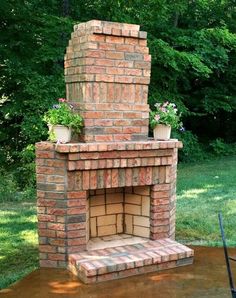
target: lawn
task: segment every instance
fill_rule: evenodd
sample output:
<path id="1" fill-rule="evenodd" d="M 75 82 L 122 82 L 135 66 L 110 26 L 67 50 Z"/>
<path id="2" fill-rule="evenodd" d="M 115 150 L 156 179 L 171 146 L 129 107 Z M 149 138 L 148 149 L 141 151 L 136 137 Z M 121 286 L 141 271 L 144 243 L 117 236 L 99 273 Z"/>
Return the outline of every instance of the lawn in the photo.
<path id="1" fill-rule="evenodd" d="M 217 246 L 221 246 L 221 241 L 219 231 L 218 217 L 217 215 L 219 211 L 222 211 L 226 235 L 230 246 L 236 246 L 236 191 L 236 156 L 194 164 L 180 164 L 178 168 L 177 200 L 176 235 L 176 239 L 182 242 L 198 245 Z"/>
<path id="2" fill-rule="evenodd" d="M 236 245 L 236 235 L 235 231 L 236 223 L 236 157 L 225 158 L 193 164 L 179 164 L 177 192 L 178 196 L 177 205 L 177 216 L 176 239 L 184 243 L 216 246 L 221 245 L 219 234 L 218 220 L 217 215 L 218 211 L 222 210 L 225 223 L 225 228 L 229 244 Z M 0 288 L 4 288 L 33 270 L 38 267 L 37 235 L 36 204 L 32 202 L 10 202 L 8 203 L 0 203 Z"/>
<path id="3" fill-rule="evenodd" d="M 9 202 L 9 203 L 0 203 L 0 289 L 5 287 L 14 282 L 33 270 L 38 266 L 37 232 L 36 204 L 31 202 Z"/>

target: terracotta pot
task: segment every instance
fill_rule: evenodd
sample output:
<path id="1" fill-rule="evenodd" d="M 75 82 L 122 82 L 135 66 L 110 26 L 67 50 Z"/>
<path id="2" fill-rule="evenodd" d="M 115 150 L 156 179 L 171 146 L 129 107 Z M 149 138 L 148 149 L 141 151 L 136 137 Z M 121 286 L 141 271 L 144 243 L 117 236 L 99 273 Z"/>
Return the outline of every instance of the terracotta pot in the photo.
<path id="1" fill-rule="evenodd" d="M 171 126 L 167 125 L 158 124 L 153 130 L 154 138 L 154 140 L 169 140 L 170 138 L 171 130 Z"/>
<path id="2" fill-rule="evenodd" d="M 65 126 L 61 125 L 48 125 L 49 129 L 49 130 L 53 135 L 54 138 L 55 136 L 55 142 L 66 143 L 70 142 L 71 140 L 71 135 L 72 131 L 70 127 Z"/>

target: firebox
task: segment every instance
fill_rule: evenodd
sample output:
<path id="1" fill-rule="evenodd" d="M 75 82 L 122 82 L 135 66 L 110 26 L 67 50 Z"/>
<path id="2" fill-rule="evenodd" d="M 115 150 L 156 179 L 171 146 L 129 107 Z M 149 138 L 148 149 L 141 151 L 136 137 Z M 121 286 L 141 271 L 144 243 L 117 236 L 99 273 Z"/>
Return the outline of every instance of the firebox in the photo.
<path id="1" fill-rule="evenodd" d="M 74 136 L 73 142 L 68 144 L 56 144 L 49 142 L 36 143 L 38 224 L 40 260 L 40 267 L 66 267 L 86 283 L 97 282 L 171 268 L 193 263 L 193 250 L 175 241 L 176 181 L 178 147 L 182 148 L 182 143 L 174 139 L 166 141 L 155 141 L 148 137 L 149 107 L 147 103 L 148 87 L 150 80 L 151 57 L 147 45 L 146 32 L 141 31 L 138 25 L 94 20 L 74 26 L 65 57 L 65 75 L 67 98 L 84 117 L 84 128 L 81 136 Z"/>

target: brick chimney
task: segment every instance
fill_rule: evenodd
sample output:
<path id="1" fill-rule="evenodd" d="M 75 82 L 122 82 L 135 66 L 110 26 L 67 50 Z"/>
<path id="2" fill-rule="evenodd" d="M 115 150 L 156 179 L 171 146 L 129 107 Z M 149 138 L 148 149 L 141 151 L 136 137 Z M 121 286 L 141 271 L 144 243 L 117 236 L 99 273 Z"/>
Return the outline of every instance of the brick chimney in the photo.
<path id="1" fill-rule="evenodd" d="M 148 87 L 150 80 L 151 58 L 147 45 L 146 32 L 140 31 L 140 25 L 105 22 L 95 20 L 80 24 L 74 26 L 74 31 L 71 36 L 65 57 L 65 75 L 67 99 L 76 105 L 85 120 L 84 122 L 85 126 L 82 139 L 86 142 L 136 141 L 147 140 L 148 130 L 149 107 L 147 103 L 148 91 Z"/>

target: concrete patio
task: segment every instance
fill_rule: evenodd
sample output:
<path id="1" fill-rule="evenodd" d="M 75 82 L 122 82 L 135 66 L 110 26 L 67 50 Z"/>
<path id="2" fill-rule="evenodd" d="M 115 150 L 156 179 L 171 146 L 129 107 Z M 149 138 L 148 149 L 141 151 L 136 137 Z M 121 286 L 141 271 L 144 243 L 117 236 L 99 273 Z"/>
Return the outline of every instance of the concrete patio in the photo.
<path id="1" fill-rule="evenodd" d="M 20 281 L 8 288 L 0 291 L 0 297 L 8 298 L 12 297 L 23 298 L 64 298 L 79 297 L 94 298 L 100 297 L 104 298 L 113 297 L 134 297 L 136 298 L 143 297 L 147 298 L 152 297 L 196 298 L 211 297 L 225 298 L 230 297 L 228 282 L 223 252 L 222 248 L 194 247 L 195 255 L 194 265 L 181 267 L 160 272 L 145 274 L 133 277 L 90 285 L 86 285 L 81 282 L 74 276 L 66 270 L 45 268 L 38 269 Z M 230 249 L 231 255 L 236 255 L 236 249 Z M 236 265 L 233 272 L 236 277 Z"/>

